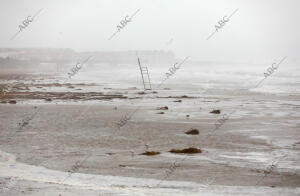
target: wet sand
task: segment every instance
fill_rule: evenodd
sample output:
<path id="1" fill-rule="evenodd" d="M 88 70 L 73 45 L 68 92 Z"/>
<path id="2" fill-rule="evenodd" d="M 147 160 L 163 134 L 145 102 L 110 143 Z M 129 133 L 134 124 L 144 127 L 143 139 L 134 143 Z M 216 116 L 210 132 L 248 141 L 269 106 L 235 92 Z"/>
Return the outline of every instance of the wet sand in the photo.
<path id="1" fill-rule="evenodd" d="M 0 184 L 5 195 L 125 195 L 200 195 L 254 195 L 258 194 L 287 195 L 300 195 L 300 137 L 299 132 L 300 128 L 299 113 L 300 107 L 299 96 L 278 96 L 246 92 L 217 94 L 209 92 L 197 95 L 186 90 L 158 90 L 144 94 L 137 88 L 113 89 L 98 86 L 98 93 L 80 85 L 73 85 L 75 89 L 83 88 L 84 93 L 72 89 L 72 96 L 65 96 L 71 90 L 53 89 L 55 85 L 45 85 L 45 91 L 34 91 L 35 85 L 27 85 L 29 89 L 12 91 L 2 98 L 0 122 Z M 200 148 L 203 152 L 198 154 L 175 154 L 168 151 L 172 149 L 181 149 L 190 147 Z M 215 123 L 225 114 L 230 114 L 234 110 L 236 111 L 215 132 Z M 184 133 L 192 128 L 199 129 L 199 135 L 188 135 Z M 120 129 L 117 123 L 126 116 L 133 114 Z M 161 153 L 153 156 L 139 155 L 147 151 L 155 151 Z M 221 109 L 221 114 L 209 113 L 214 109 Z M 18 104 L 7 104 L 12 99 L 16 100 Z M 78 161 L 82 163 L 77 169 L 73 167 Z M 19 125 L 29 116 L 27 124 Z M 174 170 L 170 168 L 175 161 L 177 166 Z M 168 110 L 158 110 L 158 108 L 168 106 Z M 270 169 L 270 167 L 276 160 L 281 160 Z M 110 99 L 102 99 L 103 95 L 109 95 Z M 74 173 L 68 173 L 73 168 Z M 51 96 L 51 101 L 47 100 Z"/>

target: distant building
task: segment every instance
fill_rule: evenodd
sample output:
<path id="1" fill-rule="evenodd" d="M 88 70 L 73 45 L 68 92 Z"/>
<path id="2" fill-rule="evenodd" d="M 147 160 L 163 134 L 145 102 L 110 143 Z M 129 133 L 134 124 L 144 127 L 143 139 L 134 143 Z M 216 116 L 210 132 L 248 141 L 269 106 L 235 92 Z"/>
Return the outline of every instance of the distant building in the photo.
<path id="1" fill-rule="evenodd" d="M 34 67 L 38 65 L 46 65 L 50 66 L 50 64 L 54 66 L 58 65 L 62 68 L 68 65 L 72 64 L 89 56 L 93 57 L 89 62 L 90 64 L 107 63 L 113 66 L 120 64 L 137 64 L 137 56 L 141 59 L 142 63 L 152 64 L 167 63 L 173 63 L 175 60 L 175 54 L 171 51 L 122 51 L 100 52 L 84 52 L 78 53 L 71 49 L 58 49 L 36 48 L 0 48 L 0 67 L 4 67 L 3 66 L 11 68 L 19 67 L 25 68 Z"/>

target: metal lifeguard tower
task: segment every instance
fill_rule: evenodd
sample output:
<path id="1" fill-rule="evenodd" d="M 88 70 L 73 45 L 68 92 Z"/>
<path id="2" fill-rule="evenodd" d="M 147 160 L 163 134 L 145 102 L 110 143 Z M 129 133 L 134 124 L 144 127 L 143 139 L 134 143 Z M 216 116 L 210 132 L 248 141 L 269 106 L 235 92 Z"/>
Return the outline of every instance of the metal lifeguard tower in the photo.
<path id="1" fill-rule="evenodd" d="M 142 78 L 144 87 L 144 90 L 152 90 L 150 78 L 149 74 L 148 69 L 147 67 L 142 67 L 140 61 L 139 57 L 138 59 L 138 62 L 141 73 Z"/>

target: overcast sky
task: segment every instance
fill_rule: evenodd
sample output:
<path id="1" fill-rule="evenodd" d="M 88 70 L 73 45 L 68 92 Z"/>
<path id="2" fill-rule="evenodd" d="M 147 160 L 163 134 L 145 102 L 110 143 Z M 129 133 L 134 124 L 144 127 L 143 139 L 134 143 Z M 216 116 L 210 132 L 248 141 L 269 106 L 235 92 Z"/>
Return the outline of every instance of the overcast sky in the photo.
<path id="1" fill-rule="evenodd" d="M 173 50 L 178 57 L 183 58 L 188 55 L 195 60 L 256 61 L 278 59 L 288 56 L 293 61 L 299 61 L 300 41 L 299 37 L 300 33 L 299 23 L 300 15 L 300 0 L 294 0 L 159 0 L 0 0 L 0 48 L 14 48 L 18 47 L 25 48 L 31 47 L 46 48 L 71 48 L 77 51 L 93 51 L 148 50 Z M 42 7 L 43 11 L 11 42 L 10 38 L 20 29 L 18 27 L 27 16 L 35 14 Z M 117 30 L 117 26 L 126 15 L 132 15 L 137 9 L 141 9 L 125 27 L 111 40 L 107 39 Z M 232 17 L 210 40 L 205 39 L 215 30 L 215 26 L 225 15 L 229 16 L 235 9 L 239 9 Z M 169 45 L 165 44 L 173 39 Z"/>

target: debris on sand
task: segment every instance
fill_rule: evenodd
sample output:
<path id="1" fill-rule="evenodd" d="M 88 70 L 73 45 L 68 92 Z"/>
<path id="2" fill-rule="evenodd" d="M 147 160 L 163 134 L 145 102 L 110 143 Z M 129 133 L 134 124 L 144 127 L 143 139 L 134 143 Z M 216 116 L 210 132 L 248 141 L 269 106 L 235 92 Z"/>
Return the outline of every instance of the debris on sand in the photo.
<path id="1" fill-rule="evenodd" d="M 151 92 L 154 94 L 155 94 L 159 93 L 156 91 Z"/>
<path id="2" fill-rule="evenodd" d="M 48 98 L 59 100 L 70 100 L 74 99 L 89 100 L 102 100 L 121 99 L 127 99 L 128 97 L 122 95 L 116 94 L 104 94 L 101 92 L 84 92 L 86 93 L 80 92 L 74 92 L 70 93 L 64 92 L 12 92 L 14 93 L 10 93 L 13 95 L 14 99 L 26 99 L 30 100 L 32 99 L 34 100 L 39 99 L 44 100 Z M 0 99 L 1 101 L 1 97 L 0 95 Z"/>
<path id="3" fill-rule="evenodd" d="M 142 95 L 147 94 L 143 91 L 139 92 L 136 94 Z"/>
<path id="4" fill-rule="evenodd" d="M 194 129 L 192 128 L 186 132 L 184 133 L 188 134 L 193 135 L 198 135 L 199 134 L 199 130 L 198 129 Z"/>
<path id="5" fill-rule="evenodd" d="M 209 113 L 220 114 L 221 112 L 221 111 L 217 109 L 218 110 L 214 110 Z"/>
<path id="6" fill-rule="evenodd" d="M 181 100 L 176 100 L 173 102 L 179 102 L 179 103 L 183 101 Z"/>
<path id="7" fill-rule="evenodd" d="M 177 149 L 173 149 L 168 152 L 175 153 L 186 153 L 191 154 L 198 153 L 202 153 L 202 150 L 197 148 L 190 147 L 190 148 L 183 149 L 181 150 Z"/>
<path id="8" fill-rule="evenodd" d="M 190 117 L 190 115 L 186 115 L 186 117 Z"/>
<path id="9" fill-rule="evenodd" d="M 9 103 L 11 104 L 15 104 L 18 103 L 14 100 L 10 100 Z"/>
<path id="10" fill-rule="evenodd" d="M 158 112 L 160 113 L 156 113 L 159 114 L 166 114 L 163 112 Z"/>
<path id="11" fill-rule="evenodd" d="M 298 145 L 300 145 L 300 142 L 295 143 L 293 145 L 294 147 Z"/>
<path id="12" fill-rule="evenodd" d="M 144 155 L 151 156 L 160 154 L 160 152 L 151 151 L 147 151 L 139 155 Z"/>
<path id="13" fill-rule="evenodd" d="M 51 102 L 53 100 L 51 98 L 47 98 L 44 100 Z"/>
<path id="14" fill-rule="evenodd" d="M 186 98 L 191 99 L 195 99 L 200 97 L 196 97 L 183 95 L 184 96 L 169 96 L 165 97 L 161 96 L 157 96 L 157 98 L 161 98 L 166 99 L 166 98 L 179 99 L 185 99 Z"/>
<path id="15" fill-rule="evenodd" d="M 157 108 L 157 110 L 168 110 L 168 107 L 166 106 L 162 107 Z"/>

